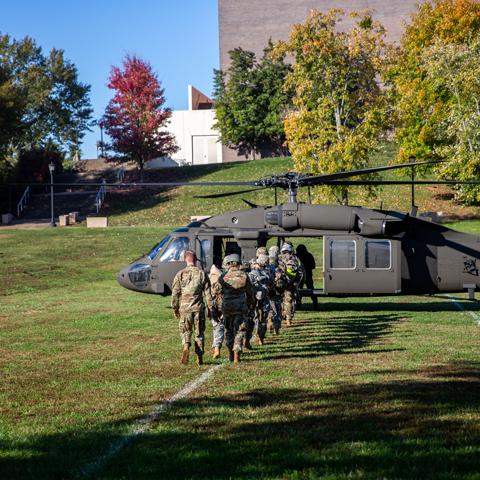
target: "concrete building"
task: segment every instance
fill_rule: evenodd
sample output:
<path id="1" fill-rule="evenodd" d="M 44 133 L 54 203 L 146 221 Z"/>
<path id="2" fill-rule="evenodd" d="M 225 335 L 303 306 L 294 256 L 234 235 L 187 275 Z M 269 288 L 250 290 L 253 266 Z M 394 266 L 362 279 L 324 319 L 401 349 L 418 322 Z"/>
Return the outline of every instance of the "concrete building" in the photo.
<path id="1" fill-rule="evenodd" d="M 188 110 L 173 110 L 167 130 L 175 136 L 179 151 L 169 157 L 163 157 L 148 161 L 145 168 L 160 168 L 181 165 L 193 164 L 191 165 L 218 163 L 222 163 L 222 146 L 219 140 L 219 134 L 214 128 L 215 118 L 212 100 L 207 96 L 189 84 L 188 91 Z"/>

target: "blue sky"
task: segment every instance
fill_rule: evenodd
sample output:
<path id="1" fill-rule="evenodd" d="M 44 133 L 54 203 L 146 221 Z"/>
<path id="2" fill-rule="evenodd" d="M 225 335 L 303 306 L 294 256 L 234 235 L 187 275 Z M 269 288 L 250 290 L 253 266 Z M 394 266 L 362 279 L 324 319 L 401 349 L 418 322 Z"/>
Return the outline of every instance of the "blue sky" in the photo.
<path id="1" fill-rule="evenodd" d="M 91 98 L 94 109 L 94 116 L 97 120 L 102 114 L 111 94 L 106 85 L 111 66 L 120 64 L 125 54 L 135 54 L 151 63 L 165 89 L 167 105 L 173 109 L 187 109 L 187 85 L 192 84 L 207 94 L 211 93 L 214 68 L 218 68 L 219 61 L 217 0 L 17 0 L 1 2 L 0 31 L 19 39 L 29 34 L 46 52 L 53 47 L 64 49 L 67 58 L 77 66 L 80 80 L 91 85 Z M 94 132 L 86 136 L 82 149 L 84 158 L 96 157 L 96 142 L 101 134 L 96 127 Z"/>

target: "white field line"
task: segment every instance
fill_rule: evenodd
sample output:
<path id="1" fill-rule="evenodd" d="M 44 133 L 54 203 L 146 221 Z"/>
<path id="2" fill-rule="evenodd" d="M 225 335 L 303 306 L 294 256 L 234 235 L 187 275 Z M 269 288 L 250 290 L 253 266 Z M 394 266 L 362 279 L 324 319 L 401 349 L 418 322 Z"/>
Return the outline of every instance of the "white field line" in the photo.
<path id="1" fill-rule="evenodd" d="M 480 326 L 480 316 L 475 312 L 470 310 L 466 310 L 464 306 L 453 297 L 449 295 L 447 295 L 448 297 L 458 309 L 466 313 L 467 313 L 474 319 L 478 326 Z"/>
<path id="2" fill-rule="evenodd" d="M 112 458 L 133 441 L 135 438 L 144 433 L 159 419 L 162 414 L 176 402 L 185 398 L 197 389 L 214 375 L 214 373 L 226 364 L 222 363 L 214 366 L 210 368 L 198 377 L 189 383 L 181 390 L 155 407 L 150 413 L 136 422 L 130 427 L 130 431 L 109 445 L 105 452 L 81 469 L 78 476 L 81 477 L 90 477 L 107 463 Z"/>

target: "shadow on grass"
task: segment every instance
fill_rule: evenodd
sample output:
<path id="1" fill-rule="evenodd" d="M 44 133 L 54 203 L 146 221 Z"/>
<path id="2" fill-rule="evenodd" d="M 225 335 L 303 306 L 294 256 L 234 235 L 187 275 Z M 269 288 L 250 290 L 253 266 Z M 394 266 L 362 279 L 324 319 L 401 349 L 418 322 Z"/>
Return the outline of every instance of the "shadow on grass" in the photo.
<path id="1" fill-rule="evenodd" d="M 295 320 L 293 326 L 288 328 L 283 328 L 281 335 L 277 337 L 268 337 L 268 343 L 265 348 L 255 349 L 249 355 L 245 357 L 245 361 L 258 361 L 258 355 L 263 360 L 274 360 L 292 358 L 313 358 L 328 355 L 335 355 L 353 353 L 379 353 L 382 346 L 382 338 L 386 337 L 391 334 L 397 323 L 403 319 L 400 315 L 393 314 L 371 315 L 359 313 L 353 318 L 343 317 L 330 317 L 327 321 L 323 318 L 314 318 Z M 379 347 L 372 349 L 372 345 Z"/>
<path id="2" fill-rule="evenodd" d="M 267 388 L 238 392 L 222 396 L 202 396 L 178 402 L 162 416 L 157 426 L 145 435 L 138 437 L 124 450 L 113 458 L 103 470 L 92 474 L 92 478 L 113 479 L 225 479 L 280 478 L 284 479 L 349 478 L 411 478 L 434 479 L 477 478 L 480 467 L 480 427 L 478 423 L 480 373 L 479 364 L 452 364 L 432 367 L 421 371 L 389 372 L 391 377 L 369 383 L 341 385 L 334 389 L 317 392 L 300 388 L 284 389 Z M 119 438 L 112 433 L 113 425 L 108 425 L 97 431 L 72 432 L 42 436 L 16 446 L 4 461 L 0 471 L 4 479 L 43 478 L 72 478 L 82 464 L 88 463 Z M 400 380 L 394 376 L 407 373 L 410 380 Z"/>
<path id="3" fill-rule="evenodd" d="M 458 302 L 468 310 L 480 311 L 480 302 L 469 301 L 462 297 L 449 297 L 449 301 L 439 301 L 434 299 L 447 297 L 432 296 L 430 302 L 426 296 L 427 301 L 419 302 L 414 301 L 408 302 L 396 302 L 392 301 L 384 302 L 380 300 L 374 303 L 368 296 L 363 303 L 358 296 L 354 302 L 348 301 L 342 302 L 340 301 L 334 302 L 323 300 L 319 300 L 319 311 L 334 312 L 347 312 L 351 311 L 364 312 L 375 312 L 379 311 L 384 312 L 442 312 L 447 311 L 458 312 L 458 309 L 450 298 Z M 302 304 L 301 311 L 315 311 L 311 304 Z"/>

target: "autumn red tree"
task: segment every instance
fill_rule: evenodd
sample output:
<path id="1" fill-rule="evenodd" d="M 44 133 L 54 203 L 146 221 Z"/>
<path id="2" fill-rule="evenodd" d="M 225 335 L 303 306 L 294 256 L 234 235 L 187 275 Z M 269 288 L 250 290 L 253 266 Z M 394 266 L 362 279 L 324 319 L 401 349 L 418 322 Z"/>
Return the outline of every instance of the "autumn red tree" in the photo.
<path id="1" fill-rule="evenodd" d="M 100 123 L 111 139 L 110 149 L 116 153 L 119 160 L 133 160 L 137 163 L 140 170 L 141 179 L 143 182 L 143 171 L 145 163 L 151 159 L 172 154 L 178 150 L 174 137 L 164 129 L 171 115 L 171 109 L 164 107 L 165 101 L 164 91 L 157 76 L 148 62 L 134 56 L 126 56 L 123 62 L 123 68 L 112 67 L 109 79 L 108 87 L 116 92 L 108 104 Z"/>

